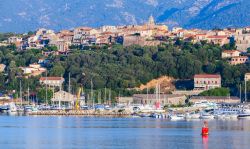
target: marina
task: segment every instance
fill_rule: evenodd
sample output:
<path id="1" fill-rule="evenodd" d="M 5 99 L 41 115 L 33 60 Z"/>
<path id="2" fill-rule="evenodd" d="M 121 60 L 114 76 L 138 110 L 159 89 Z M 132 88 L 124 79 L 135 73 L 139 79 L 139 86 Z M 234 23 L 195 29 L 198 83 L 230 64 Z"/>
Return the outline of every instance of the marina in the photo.
<path id="1" fill-rule="evenodd" d="M 86 105 L 84 106 L 79 106 L 79 108 L 62 106 L 60 107 L 56 105 L 23 105 L 25 106 L 17 105 L 12 102 L 0 106 L 0 113 L 7 115 L 34 115 L 56 116 L 54 115 L 61 116 L 96 116 L 103 117 L 107 116 L 120 117 L 131 117 L 129 116 L 145 118 L 145 117 L 165 119 L 174 120 L 181 120 L 204 119 L 204 120 L 211 119 L 233 119 L 250 118 L 250 110 L 249 105 L 245 104 L 231 105 L 226 106 L 222 104 L 210 103 L 206 101 L 206 105 L 205 103 L 198 107 L 196 103 L 193 105 L 188 107 L 174 108 L 168 107 L 170 108 L 164 108 L 157 106 L 159 105 L 153 106 L 136 104 L 127 106 L 123 105 L 116 105 L 112 106 L 99 104 L 91 106 Z"/>

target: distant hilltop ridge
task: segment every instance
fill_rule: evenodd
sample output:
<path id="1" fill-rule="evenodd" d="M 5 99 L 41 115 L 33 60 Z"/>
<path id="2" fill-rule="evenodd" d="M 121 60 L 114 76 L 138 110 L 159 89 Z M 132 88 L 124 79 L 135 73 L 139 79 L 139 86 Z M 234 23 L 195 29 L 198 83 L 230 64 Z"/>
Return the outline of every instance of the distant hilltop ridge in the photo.
<path id="1" fill-rule="evenodd" d="M 0 5 L 0 32 L 16 32 L 21 33 L 35 30 L 39 28 L 49 28 L 58 31 L 64 29 L 70 29 L 79 26 L 85 26 L 98 27 L 106 25 L 116 26 L 119 25 L 127 25 L 131 24 L 134 25 L 143 24 L 151 14 L 154 16 L 156 22 L 165 24 L 171 28 L 175 26 L 180 26 L 184 28 L 194 28 L 207 29 L 233 27 L 241 27 L 250 25 L 250 1 L 248 0 L 93 0 L 89 1 L 75 0 L 74 1 L 70 0 L 41 0 L 37 1 L 33 0 L 12 0 L 10 1 L 6 1 Z"/>

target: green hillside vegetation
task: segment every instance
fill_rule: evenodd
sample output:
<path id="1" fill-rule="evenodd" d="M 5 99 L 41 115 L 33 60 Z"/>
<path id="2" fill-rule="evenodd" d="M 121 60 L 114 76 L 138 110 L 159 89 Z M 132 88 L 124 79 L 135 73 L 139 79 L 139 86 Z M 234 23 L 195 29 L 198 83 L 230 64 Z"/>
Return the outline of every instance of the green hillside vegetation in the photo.
<path id="1" fill-rule="evenodd" d="M 199 94 L 202 96 L 229 96 L 230 94 L 230 90 L 227 88 L 214 88 L 216 89 L 211 89 L 203 92 Z"/>
<path id="2" fill-rule="evenodd" d="M 239 95 L 239 84 L 241 84 L 245 73 L 250 71 L 250 65 L 246 64 L 234 66 L 230 66 L 227 62 L 221 59 L 221 52 L 223 49 L 217 45 L 207 44 L 205 41 L 200 44 L 191 44 L 191 43 L 178 40 L 178 42 L 173 42 L 156 47 L 142 47 L 138 46 L 124 47 L 120 45 L 115 45 L 111 47 L 93 48 L 86 50 L 73 49 L 71 53 L 67 56 L 50 56 L 46 58 L 52 61 L 45 66 L 49 69 L 48 76 L 63 76 L 66 80 L 64 88 L 67 89 L 68 75 L 70 72 L 71 76 L 72 91 L 76 92 L 78 86 L 83 85 L 87 93 L 91 87 L 91 78 L 93 81 L 93 86 L 96 91 L 106 88 L 112 89 L 112 98 L 120 94 L 120 96 L 127 96 L 137 92 L 128 89 L 144 84 L 152 79 L 165 75 L 173 77 L 177 79 L 193 79 L 194 74 L 201 73 L 214 73 L 222 75 L 222 86 L 229 88 L 232 95 Z M 9 46 L 11 47 L 0 47 L 0 63 L 3 63 L 7 65 L 5 73 L 0 74 L 0 90 L 6 92 L 15 90 L 19 90 L 19 82 L 21 73 L 18 67 L 21 66 L 27 66 L 31 63 L 37 62 L 39 58 L 43 58 L 41 50 L 30 50 L 19 52 L 12 50 L 16 47 Z M 22 78 L 24 90 L 29 85 L 32 91 L 36 92 L 40 88 L 38 80 L 39 76 L 27 79 Z"/>

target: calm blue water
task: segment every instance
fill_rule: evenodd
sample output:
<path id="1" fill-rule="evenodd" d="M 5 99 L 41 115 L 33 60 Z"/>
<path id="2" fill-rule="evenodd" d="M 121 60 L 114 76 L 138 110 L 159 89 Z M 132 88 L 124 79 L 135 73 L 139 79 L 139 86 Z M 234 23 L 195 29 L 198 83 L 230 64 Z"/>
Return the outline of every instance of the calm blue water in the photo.
<path id="1" fill-rule="evenodd" d="M 172 122 L 167 120 L 163 120 L 146 118 L 97 118 L 75 117 L 47 117 L 43 116 L 39 117 L 29 116 L 18 117 L 12 116 L 0 116 L 0 147 L 4 149 L 76 149 L 89 148 L 104 149 L 108 148 L 123 149 L 155 149 L 159 148 L 170 149 L 232 149 L 250 149 L 250 120 L 220 121 L 209 121 L 210 130 L 210 134 L 208 138 L 201 138 L 200 133 L 202 122 L 201 120 L 191 121 L 178 121 Z"/>

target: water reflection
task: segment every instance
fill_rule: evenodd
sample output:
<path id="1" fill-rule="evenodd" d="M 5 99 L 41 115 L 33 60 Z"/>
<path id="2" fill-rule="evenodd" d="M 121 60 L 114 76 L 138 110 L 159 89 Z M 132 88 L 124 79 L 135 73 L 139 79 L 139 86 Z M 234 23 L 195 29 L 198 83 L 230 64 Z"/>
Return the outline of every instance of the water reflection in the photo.
<path id="1" fill-rule="evenodd" d="M 206 136 L 202 136 L 202 139 L 203 149 L 208 149 L 208 135 L 204 135 Z"/>
<path id="2" fill-rule="evenodd" d="M 224 121 L 209 121 L 210 135 L 202 137 L 200 134 L 203 121 L 173 121 L 142 118 L 137 119 L 123 118 L 97 118 L 75 117 L 30 117 L 26 116 L 22 117 L 16 117 L 0 116 L 0 131 L 1 135 L 0 144 L 1 148 L 45 149 L 52 148 L 59 149 L 98 148 L 129 148 L 147 149 L 156 148 L 169 148 L 173 149 L 177 148 L 192 149 L 206 149 L 211 148 L 215 149 L 232 148 L 248 148 L 250 145 L 249 137 L 250 137 L 250 120 Z"/>

